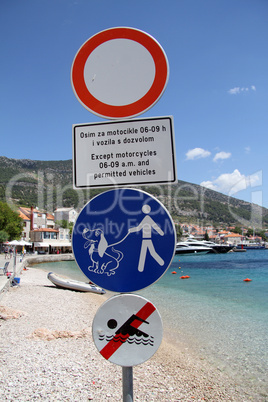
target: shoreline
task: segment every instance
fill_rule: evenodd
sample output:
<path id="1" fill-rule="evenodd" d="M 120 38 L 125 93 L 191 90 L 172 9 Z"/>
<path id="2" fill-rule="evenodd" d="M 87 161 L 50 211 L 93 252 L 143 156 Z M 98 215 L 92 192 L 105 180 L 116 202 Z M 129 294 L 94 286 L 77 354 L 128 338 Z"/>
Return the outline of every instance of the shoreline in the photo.
<path id="1" fill-rule="evenodd" d="M 97 309 L 109 296 L 90 293 L 82 293 L 56 288 L 47 278 L 47 272 L 41 269 L 31 268 L 22 272 L 20 286 L 13 287 L 2 297 L 1 306 L 26 313 L 17 319 L 0 320 L 2 345 L 1 360 L 2 371 L 0 379 L 1 385 L 0 394 L 2 400 L 38 400 L 117 401 L 122 400 L 122 369 L 104 359 L 96 349 L 91 334 L 91 325 Z M 222 373 L 194 354 L 185 347 L 174 346 L 164 339 L 159 349 L 150 360 L 133 368 L 134 385 L 134 399 L 142 401 L 187 401 L 191 400 L 224 401 L 265 401 L 264 397 L 253 395 L 250 390 L 243 389 Z"/>

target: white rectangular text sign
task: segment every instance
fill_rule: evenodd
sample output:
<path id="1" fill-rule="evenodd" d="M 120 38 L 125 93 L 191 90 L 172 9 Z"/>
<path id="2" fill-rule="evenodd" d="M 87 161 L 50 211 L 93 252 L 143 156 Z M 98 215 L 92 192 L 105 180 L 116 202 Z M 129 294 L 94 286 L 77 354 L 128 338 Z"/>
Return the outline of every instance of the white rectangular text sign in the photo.
<path id="1" fill-rule="evenodd" d="M 169 116 L 142 119 L 120 120 L 122 121 L 81 124 L 73 125 L 73 162 L 74 188 L 103 187 L 150 184 L 176 183 L 176 172 L 175 149 L 173 130 L 173 118 Z"/>

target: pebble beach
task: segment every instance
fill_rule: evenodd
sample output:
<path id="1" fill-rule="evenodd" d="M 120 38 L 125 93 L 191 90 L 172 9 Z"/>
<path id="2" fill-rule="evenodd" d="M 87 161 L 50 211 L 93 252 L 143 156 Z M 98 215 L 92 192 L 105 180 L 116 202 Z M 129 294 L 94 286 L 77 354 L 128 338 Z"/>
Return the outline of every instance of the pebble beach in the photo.
<path id="1" fill-rule="evenodd" d="M 94 344 L 91 333 L 92 321 L 99 306 L 106 300 L 107 296 L 73 291 L 56 288 L 47 278 L 47 271 L 29 267 L 21 273 L 20 284 L 11 288 L 2 295 L 0 302 L 0 334 L 1 340 L 0 363 L 0 401 L 118 401 L 122 400 L 122 368 L 107 361 L 100 355 Z M 256 401 L 266 401 L 253 395 L 248 387 L 235 384 L 233 380 L 220 371 L 212 367 L 203 359 L 193 354 L 185 345 L 178 349 L 164 339 L 159 349 L 151 359 L 133 368 L 134 392 L 134 400 L 139 401 Z"/>

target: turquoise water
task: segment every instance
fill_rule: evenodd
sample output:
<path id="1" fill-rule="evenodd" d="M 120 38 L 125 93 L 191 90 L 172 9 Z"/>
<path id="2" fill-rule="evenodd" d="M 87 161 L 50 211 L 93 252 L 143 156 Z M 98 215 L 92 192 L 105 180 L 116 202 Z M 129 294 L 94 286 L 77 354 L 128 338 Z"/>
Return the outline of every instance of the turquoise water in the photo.
<path id="1" fill-rule="evenodd" d="M 259 391 L 262 395 L 267 393 L 268 351 L 268 250 L 250 250 L 243 253 L 214 254 L 187 256 L 176 256 L 166 274 L 156 283 L 138 293 L 149 299 L 158 309 L 162 317 L 165 335 L 173 344 L 177 343 L 200 354 L 212 364 L 241 382 L 246 383 Z M 44 264 L 38 267 L 80 280 L 86 279 L 77 266 L 75 262 L 60 262 L 56 263 Z M 183 275 L 190 275 L 189 279 L 179 279 Z M 252 282 L 243 282 L 244 278 L 251 278 Z M 178 274 L 171 274 L 174 270 Z"/>

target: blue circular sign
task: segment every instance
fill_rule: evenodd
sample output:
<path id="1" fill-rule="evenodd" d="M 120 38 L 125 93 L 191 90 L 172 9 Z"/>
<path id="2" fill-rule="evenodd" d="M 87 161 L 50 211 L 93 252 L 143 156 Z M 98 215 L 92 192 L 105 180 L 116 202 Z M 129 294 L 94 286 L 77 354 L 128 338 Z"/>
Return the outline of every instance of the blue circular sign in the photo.
<path id="1" fill-rule="evenodd" d="M 124 188 L 110 190 L 96 196 L 86 204 L 80 213 L 73 228 L 72 243 L 75 260 L 82 271 L 91 281 L 107 290 L 121 293 L 138 291 L 157 281 L 165 272 L 171 263 L 175 252 L 176 238 L 174 224 L 168 211 L 156 198 L 141 190 Z"/>

